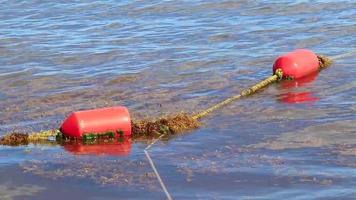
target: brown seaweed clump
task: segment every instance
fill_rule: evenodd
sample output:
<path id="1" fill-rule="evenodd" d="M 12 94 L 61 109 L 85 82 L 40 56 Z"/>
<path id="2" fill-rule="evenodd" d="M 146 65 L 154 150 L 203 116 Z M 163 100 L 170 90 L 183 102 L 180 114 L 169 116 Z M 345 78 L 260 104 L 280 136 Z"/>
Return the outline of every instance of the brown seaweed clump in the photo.
<path id="1" fill-rule="evenodd" d="M 156 138 L 164 134 L 167 136 L 175 135 L 187 131 L 198 128 L 200 126 L 200 122 L 196 119 L 185 113 L 180 113 L 174 116 L 164 117 L 154 120 L 148 120 L 132 121 L 132 135 L 133 139 L 149 139 Z"/>
<path id="2" fill-rule="evenodd" d="M 27 145 L 29 143 L 28 138 L 29 135 L 25 133 L 20 133 L 15 132 L 8 134 L 0 138 L 0 145 L 15 146 L 23 145 Z"/>
<path id="3" fill-rule="evenodd" d="M 319 65 L 320 69 L 322 69 L 328 67 L 332 64 L 333 64 L 333 60 L 330 58 L 324 55 L 317 55 L 319 61 Z"/>

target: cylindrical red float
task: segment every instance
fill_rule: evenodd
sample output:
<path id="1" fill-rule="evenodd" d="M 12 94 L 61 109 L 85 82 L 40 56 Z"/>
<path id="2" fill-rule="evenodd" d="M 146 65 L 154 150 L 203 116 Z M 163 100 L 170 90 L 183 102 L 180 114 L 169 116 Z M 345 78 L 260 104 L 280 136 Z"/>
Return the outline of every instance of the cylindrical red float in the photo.
<path id="1" fill-rule="evenodd" d="M 273 72 L 275 72 L 278 68 L 282 69 L 284 78 L 299 78 L 310 74 L 319 70 L 319 61 L 317 55 L 311 51 L 306 49 L 299 49 L 281 56 L 277 58 L 274 64 L 273 68 Z"/>
<path id="2" fill-rule="evenodd" d="M 127 108 L 122 106 L 116 106 L 118 107 L 113 107 L 97 109 L 81 111 L 78 111 L 71 114 L 63 123 L 60 130 L 65 136 L 72 137 L 81 138 L 84 134 L 93 133 L 105 133 L 111 131 L 117 133 L 122 131 L 124 136 L 131 136 L 131 121 L 129 112 Z"/>

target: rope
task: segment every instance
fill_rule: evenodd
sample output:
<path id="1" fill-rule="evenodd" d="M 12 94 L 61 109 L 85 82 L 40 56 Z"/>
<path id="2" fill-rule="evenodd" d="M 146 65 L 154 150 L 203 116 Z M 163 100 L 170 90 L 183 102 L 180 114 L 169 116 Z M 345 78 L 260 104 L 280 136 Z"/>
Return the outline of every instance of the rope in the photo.
<path id="1" fill-rule="evenodd" d="M 233 96 L 219 103 L 214 105 L 207 109 L 197 114 L 192 117 L 194 119 L 198 119 L 202 118 L 206 116 L 210 113 L 230 103 L 243 97 L 245 97 L 251 95 L 255 93 L 261 89 L 277 81 L 282 79 L 283 75 L 283 71 L 281 69 L 277 69 L 275 74 L 260 82 L 247 89 L 243 90 L 240 94 Z"/>
<path id="2" fill-rule="evenodd" d="M 356 54 L 356 49 L 355 49 L 351 51 L 346 53 L 337 55 L 330 57 L 330 58 L 334 60 L 347 57 L 353 55 L 355 52 Z"/>
<path id="3" fill-rule="evenodd" d="M 35 133 L 32 133 L 28 135 L 28 142 L 36 142 L 45 140 L 49 140 L 51 137 L 55 137 L 54 138 L 58 135 L 59 132 L 60 134 L 59 130 L 46 130 L 48 131 L 43 131 Z"/>
<path id="4" fill-rule="evenodd" d="M 164 184 L 154 164 L 152 160 L 149 155 L 147 150 L 144 150 L 144 152 L 149 161 L 149 162 L 151 166 L 154 171 L 155 174 L 157 178 L 160 183 L 161 186 L 165 193 L 168 200 L 172 200 L 172 198 L 170 194 Z"/>
<path id="5" fill-rule="evenodd" d="M 172 200 L 172 198 L 165 185 L 158 171 L 155 166 L 155 165 L 148 152 L 148 151 L 157 141 L 161 139 L 164 135 L 161 135 L 160 137 L 156 139 L 149 145 L 144 149 L 144 152 L 157 178 L 162 188 L 165 193 L 168 200 Z"/>

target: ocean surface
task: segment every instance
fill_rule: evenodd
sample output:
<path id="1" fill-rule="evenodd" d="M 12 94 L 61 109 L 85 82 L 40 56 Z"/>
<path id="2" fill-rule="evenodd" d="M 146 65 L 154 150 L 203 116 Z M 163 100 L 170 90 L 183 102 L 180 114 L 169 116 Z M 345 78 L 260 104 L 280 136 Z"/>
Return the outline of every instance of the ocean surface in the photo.
<path id="1" fill-rule="evenodd" d="M 280 55 L 298 48 L 308 48 L 318 53 L 333 56 L 356 51 L 356 2 L 336 0 L 295 0 L 187 1 L 115 0 L 101 1 L 37 1 L 0 0 L 0 136 L 12 131 L 30 132 L 57 128 L 72 111 L 118 105 L 127 106 L 135 119 L 173 114 L 183 111 L 195 113 L 231 96 L 271 75 L 273 62 Z M 316 75 L 295 81 L 285 81 L 275 84 L 252 96 L 235 102 L 203 119 L 201 128 L 165 141 L 159 141 L 148 151 L 172 199 L 356 199 L 356 53 L 336 59 L 332 66 Z M 90 200 L 111 199 L 166 199 L 165 195 L 144 153 L 149 142 L 133 142 L 129 140 L 111 147 L 103 146 L 64 146 L 49 144 L 10 147 L 0 146 L 0 200 L 36 199 L 41 200 L 86 199 Z"/>

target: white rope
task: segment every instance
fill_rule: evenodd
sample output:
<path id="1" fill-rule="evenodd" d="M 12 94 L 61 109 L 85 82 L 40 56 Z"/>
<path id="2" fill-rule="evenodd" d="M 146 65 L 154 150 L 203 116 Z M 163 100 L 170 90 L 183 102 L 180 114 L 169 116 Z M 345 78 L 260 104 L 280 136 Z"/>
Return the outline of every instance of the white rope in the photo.
<path id="1" fill-rule="evenodd" d="M 149 145 L 144 149 L 144 152 L 157 178 L 162 188 L 165 193 L 168 200 L 172 200 L 172 198 L 165 185 L 161 178 L 160 174 L 159 173 L 154 164 L 154 163 L 149 154 L 148 151 L 158 140 L 164 136 L 164 134 L 158 138 L 156 139 Z"/>
<path id="2" fill-rule="evenodd" d="M 151 142 L 145 149 L 146 150 L 150 149 L 156 142 L 162 138 L 165 134 L 162 135 Z"/>

